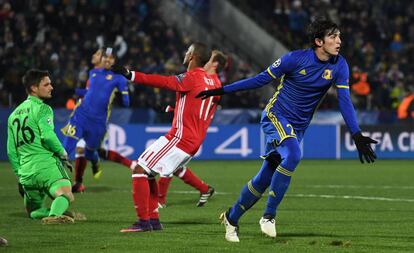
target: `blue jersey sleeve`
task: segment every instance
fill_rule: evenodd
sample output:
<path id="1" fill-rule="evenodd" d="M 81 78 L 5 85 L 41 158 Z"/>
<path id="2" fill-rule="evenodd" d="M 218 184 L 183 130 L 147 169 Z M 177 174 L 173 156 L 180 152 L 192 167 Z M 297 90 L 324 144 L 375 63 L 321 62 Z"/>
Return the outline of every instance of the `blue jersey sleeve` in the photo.
<path id="1" fill-rule="evenodd" d="M 292 53 L 290 52 L 277 60 L 270 66 L 264 71 L 253 77 L 241 80 L 225 86 L 223 88 L 225 93 L 230 93 L 243 90 L 254 89 L 259 88 L 267 84 L 273 80 L 278 78 L 292 70 L 295 65 L 296 60 Z"/>
<path id="2" fill-rule="evenodd" d="M 122 97 L 123 106 L 128 107 L 130 104 L 128 88 L 128 82 L 126 78 L 122 76 L 119 76 L 118 83 L 118 89 L 120 93 L 121 91 Z"/>
<path id="3" fill-rule="evenodd" d="M 338 96 L 338 102 L 341 113 L 348 128 L 352 135 L 360 131 L 357 121 L 356 113 L 354 108 L 350 97 L 349 82 L 349 69 L 348 64 L 344 61 L 341 65 L 335 83 L 337 88 Z"/>
<path id="4" fill-rule="evenodd" d="M 84 97 L 86 95 L 87 91 L 87 89 L 81 88 L 76 88 L 75 90 L 75 94 L 80 97 Z"/>

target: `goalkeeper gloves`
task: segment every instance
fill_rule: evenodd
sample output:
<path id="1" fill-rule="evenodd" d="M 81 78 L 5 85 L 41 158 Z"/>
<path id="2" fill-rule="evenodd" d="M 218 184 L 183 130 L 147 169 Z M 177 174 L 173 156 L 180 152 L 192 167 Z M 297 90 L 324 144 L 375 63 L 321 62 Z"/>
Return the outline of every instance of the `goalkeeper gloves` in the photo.
<path id="1" fill-rule="evenodd" d="M 198 98 L 205 99 L 211 96 L 215 96 L 219 95 L 220 96 L 224 94 L 224 89 L 222 88 L 216 88 L 218 89 L 206 90 L 201 92 L 195 97 Z"/>
<path id="2" fill-rule="evenodd" d="M 65 150 L 64 154 L 59 157 L 64 167 L 68 169 L 71 172 L 73 172 L 73 167 L 72 163 L 68 160 L 68 156 Z"/>
<path id="3" fill-rule="evenodd" d="M 359 154 L 359 158 L 362 164 L 363 162 L 364 164 L 364 160 L 369 163 L 373 163 L 377 157 L 375 153 L 371 147 L 371 144 L 377 144 L 378 142 L 374 140 L 369 137 L 365 136 L 362 135 L 360 131 L 351 136 L 352 137 L 354 141 L 357 148 Z"/>
<path id="4" fill-rule="evenodd" d="M 111 67 L 111 71 L 115 73 L 115 74 L 119 74 L 122 75 L 129 80 L 131 80 L 132 76 L 132 75 L 131 71 L 124 67 L 125 66 L 118 65 L 114 65 Z"/>

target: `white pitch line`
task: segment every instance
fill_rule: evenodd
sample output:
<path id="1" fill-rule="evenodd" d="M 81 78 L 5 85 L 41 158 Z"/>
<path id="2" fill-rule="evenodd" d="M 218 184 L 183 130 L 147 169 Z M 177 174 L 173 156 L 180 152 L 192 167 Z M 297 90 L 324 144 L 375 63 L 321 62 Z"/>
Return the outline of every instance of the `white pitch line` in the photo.
<path id="1" fill-rule="evenodd" d="M 414 202 L 414 199 L 404 199 L 396 198 L 374 197 L 363 196 L 341 195 L 329 195 L 321 194 L 323 195 L 317 194 L 286 194 L 287 197 L 309 198 L 317 198 L 338 199 L 348 199 L 369 200 L 379 201 L 398 202 Z M 197 191 L 172 191 L 172 193 L 181 194 L 199 194 L 199 192 Z M 220 195 L 235 195 L 239 193 L 221 192 L 215 192 L 215 194 Z"/>
<path id="2" fill-rule="evenodd" d="M 414 186 L 396 186 L 384 185 L 380 186 L 372 185 L 298 185 L 295 187 L 318 188 L 343 188 L 362 189 L 406 189 L 411 190 L 409 189 L 414 189 Z"/>
<path id="3" fill-rule="evenodd" d="M 386 201 L 393 202 L 414 202 L 414 199 L 407 199 L 393 198 L 377 197 L 357 196 L 352 196 L 346 195 L 342 196 L 338 195 L 326 195 L 306 194 L 287 194 L 288 197 L 293 197 L 312 198 L 320 198 L 339 199 L 349 199 L 368 200 Z"/>

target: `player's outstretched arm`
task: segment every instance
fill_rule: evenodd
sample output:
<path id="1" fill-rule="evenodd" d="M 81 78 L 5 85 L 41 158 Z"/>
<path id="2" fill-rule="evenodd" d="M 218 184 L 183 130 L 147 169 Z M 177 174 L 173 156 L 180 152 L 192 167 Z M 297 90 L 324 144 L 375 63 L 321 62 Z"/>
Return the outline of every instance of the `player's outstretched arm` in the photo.
<path id="1" fill-rule="evenodd" d="M 364 160 L 369 163 L 373 163 L 377 157 L 371 146 L 371 144 L 377 144 L 378 142 L 366 136 L 363 136 L 361 132 L 358 132 L 354 134 L 353 133 L 352 137 L 354 141 L 357 148 L 359 154 L 359 158 L 362 164 L 363 162 L 364 164 Z"/>
<path id="2" fill-rule="evenodd" d="M 217 96 L 229 93 L 231 93 L 239 91 L 259 88 L 267 84 L 273 80 L 274 80 L 272 76 L 270 75 L 268 71 L 263 71 L 255 76 L 250 78 L 240 80 L 231 84 L 229 84 L 221 88 L 210 90 L 200 92 L 196 97 L 199 98 L 205 99 L 211 96 Z"/>
<path id="3" fill-rule="evenodd" d="M 170 76 L 166 76 L 155 74 L 146 74 L 141 72 L 129 70 L 123 66 L 115 65 L 110 69 L 115 73 L 123 75 L 125 77 L 135 83 L 158 88 L 166 89 L 174 91 L 182 92 L 186 92 L 192 89 L 192 78 L 188 75 Z"/>
<path id="4" fill-rule="evenodd" d="M 196 97 L 196 98 L 200 98 L 204 100 L 205 99 L 212 96 L 220 96 L 224 94 L 224 89 L 222 88 L 216 88 L 218 89 L 207 90 L 200 92 Z"/>

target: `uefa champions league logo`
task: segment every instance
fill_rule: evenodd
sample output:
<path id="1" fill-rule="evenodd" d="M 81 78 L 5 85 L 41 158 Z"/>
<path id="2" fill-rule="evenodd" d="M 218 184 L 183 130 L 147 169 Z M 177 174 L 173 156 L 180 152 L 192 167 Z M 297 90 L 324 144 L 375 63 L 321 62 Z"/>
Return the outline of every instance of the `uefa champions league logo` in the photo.
<path id="1" fill-rule="evenodd" d="M 130 146 L 126 145 L 127 136 L 125 130 L 121 127 L 117 125 L 113 124 L 109 124 L 108 129 L 108 137 L 105 141 L 105 145 L 108 149 L 113 150 L 119 153 L 123 156 L 127 157 L 132 154 L 134 153 L 134 148 Z"/>

